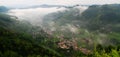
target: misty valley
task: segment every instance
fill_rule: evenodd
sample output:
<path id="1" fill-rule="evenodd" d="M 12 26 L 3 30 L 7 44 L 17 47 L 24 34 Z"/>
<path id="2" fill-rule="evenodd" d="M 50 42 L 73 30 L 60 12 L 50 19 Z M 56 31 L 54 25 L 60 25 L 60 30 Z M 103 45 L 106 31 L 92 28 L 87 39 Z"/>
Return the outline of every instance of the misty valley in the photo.
<path id="1" fill-rule="evenodd" d="M 11 8 L 4 6 L 0 6 L 0 57 L 120 57 L 120 4 L 114 4 L 94 5 L 75 5 L 71 6 L 59 5 L 49 5 L 43 4 L 45 5 L 40 5 L 27 7 Z"/>

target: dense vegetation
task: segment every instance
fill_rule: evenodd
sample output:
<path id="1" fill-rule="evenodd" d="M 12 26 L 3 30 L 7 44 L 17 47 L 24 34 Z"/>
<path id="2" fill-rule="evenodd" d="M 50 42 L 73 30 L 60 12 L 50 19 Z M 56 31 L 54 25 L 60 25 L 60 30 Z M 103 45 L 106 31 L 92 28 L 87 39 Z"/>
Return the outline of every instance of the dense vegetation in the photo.
<path id="1" fill-rule="evenodd" d="M 45 57 L 49 56 L 53 57 L 51 56 L 59 56 L 57 57 L 61 56 L 56 53 L 55 52 L 55 51 L 49 48 L 44 45 L 43 45 L 42 41 L 45 41 L 41 39 L 43 39 L 47 37 L 48 36 L 43 36 L 48 34 L 46 34 L 41 30 L 40 29 L 40 33 L 43 33 L 41 34 L 43 35 L 39 34 L 40 36 L 33 37 L 33 34 L 31 34 L 35 32 L 35 31 L 33 32 L 31 31 L 35 30 L 37 29 L 34 27 L 32 29 L 32 25 L 29 24 L 21 21 L 21 22 L 17 20 L 13 19 L 11 19 L 9 15 L 4 14 L 0 13 L 0 57 L 39 57 L 43 56 L 41 57 L 45 56 Z M 32 30 L 30 31 L 28 30 Z M 38 32 L 37 30 L 36 33 L 37 32 Z M 40 39 L 37 39 L 38 38 Z"/>
<path id="2" fill-rule="evenodd" d="M 103 6 L 95 5 L 91 6 L 81 14 L 80 15 L 80 11 L 76 8 L 72 8 L 68 10 L 61 12 L 53 13 L 46 16 L 44 20 L 50 20 L 48 21 L 44 21 L 44 24 L 45 28 L 42 28 L 38 26 L 34 26 L 28 22 L 26 21 L 20 21 L 15 18 L 17 17 L 12 16 L 2 13 L 0 13 L 0 57 L 120 57 L 120 29 L 119 31 L 120 25 L 120 5 L 116 4 L 114 5 L 101 5 Z M 71 28 L 76 29 L 76 31 L 71 31 Z M 56 28 L 55 30 L 51 30 L 54 28 Z M 59 30 L 62 29 L 64 30 Z M 52 26 L 51 24 L 52 22 Z"/>
<path id="3" fill-rule="evenodd" d="M 48 30 L 52 30 L 53 36 L 54 35 L 62 35 L 60 34 L 61 32 L 63 37 L 69 41 L 73 39 L 77 39 L 76 41 L 79 46 L 80 47 L 84 47 L 89 49 L 94 48 L 94 45 L 99 45 L 97 46 L 102 45 L 103 47 L 114 46 L 119 46 L 120 42 L 120 36 L 119 38 L 120 32 L 120 5 L 118 4 L 113 4 L 109 5 L 93 5 L 88 7 L 88 9 L 81 13 L 81 11 L 79 11 L 79 8 L 74 8 L 68 9 L 64 11 L 54 13 L 46 15 L 45 19 L 44 17 L 45 22 L 43 24 L 47 29 Z M 71 31 L 70 27 L 71 28 L 76 30 L 77 31 Z M 101 57 L 105 57 L 103 56 L 101 55 Z M 54 26 L 54 30 L 51 29 L 53 29 Z M 99 49 L 98 47 L 97 51 Z M 45 21 L 48 20 L 50 21 Z"/>

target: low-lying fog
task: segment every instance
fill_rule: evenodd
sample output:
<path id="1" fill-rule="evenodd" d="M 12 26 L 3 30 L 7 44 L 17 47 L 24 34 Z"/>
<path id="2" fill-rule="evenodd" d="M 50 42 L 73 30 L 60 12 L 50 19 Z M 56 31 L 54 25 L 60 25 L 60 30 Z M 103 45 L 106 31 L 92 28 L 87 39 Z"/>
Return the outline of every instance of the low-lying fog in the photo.
<path id="1" fill-rule="evenodd" d="M 26 20 L 32 23 L 33 24 L 39 24 L 37 23 L 41 24 L 42 22 L 43 17 L 48 14 L 54 12 L 65 10 L 65 8 L 59 8 L 59 9 L 56 7 L 52 7 L 54 8 L 35 8 L 21 9 L 13 9 L 8 12 L 9 14 L 15 16 L 20 20 Z"/>
<path id="2" fill-rule="evenodd" d="M 20 9 L 12 9 L 8 11 L 9 14 L 17 17 L 19 21 L 20 20 L 26 20 L 35 25 L 38 24 L 36 25 L 40 25 L 42 22 L 43 17 L 48 14 L 51 13 L 61 11 L 68 9 L 69 8 L 61 7 L 62 8 L 55 7 L 45 8 L 39 7 L 41 8 L 34 8 Z M 76 7 L 79 8 L 81 11 L 82 12 L 86 9 L 88 8 L 86 7 Z"/>

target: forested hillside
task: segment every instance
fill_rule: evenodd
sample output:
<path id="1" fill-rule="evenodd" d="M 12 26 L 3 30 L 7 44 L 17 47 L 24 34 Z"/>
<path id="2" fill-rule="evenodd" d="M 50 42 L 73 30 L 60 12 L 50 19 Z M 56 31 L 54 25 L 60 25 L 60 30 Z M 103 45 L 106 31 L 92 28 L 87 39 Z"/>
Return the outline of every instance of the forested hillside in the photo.
<path id="1" fill-rule="evenodd" d="M 89 8 L 85 10 L 85 11 L 81 13 L 81 11 L 79 11 L 79 8 L 71 8 L 67 10 L 59 12 L 53 13 L 46 15 L 46 17 L 45 17 L 43 25 L 47 28 L 45 29 L 52 31 L 53 35 L 61 36 L 62 34 L 62 38 L 63 37 L 69 41 L 74 40 L 72 39 L 77 39 L 75 40 L 77 43 L 79 48 L 80 47 L 84 47 L 89 49 L 94 48 L 94 44 L 96 47 L 96 45 L 100 46 L 102 45 L 104 47 L 112 46 L 116 47 L 119 46 L 120 42 L 120 36 L 119 38 L 120 32 L 120 10 L 119 12 L 120 8 L 120 5 L 118 4 L 110 4 L 108 5 L 92 5 L 88 7 Z M 46 21 L 47 20 L 49 21 Z"/>
<path id="2" fill-rule="evenodd" d="M 64 11 L 54 12 L 55 13 L 50 13 L 44 17 L 42 27 L 33 25 L 27 21 L 22 21 L 18 20 L 16 16 L 12 16 L 7 14 L 0 11 L 0 57 L 120 57 L 120 14 L 120 5 L 118 4 L 111 4 L 109 5 L 95 5 L 89 6 L 86 10 L 81 12 L 79 9 L 80 8 L 70 8 Z"/>
<path id="3" fill-rule="evenodd" d="M 27 22 L 23 24 L 23 22 L 21 22 L 15 19 L 11 19 L 9 15 L 4 14 L 0 13 L 0 47 L 1 45 L 0 50 L 0 57 L 39 57 L 43 56 L 41 57 L 46 56 L 44 57 L 49 56 L 57 56 L 57 57 L 61 56 L 56 53 L 55 52 L 55 51 L 44 45 L 42 45 L 46 42 L 43 42 L 45 38 L 46 38 L 48 37 L 44 35 L 47 35 L 44 31 L 40 30 L 36 32 L 39 32 L 39 36 L 36 35 L 38 34 L 34 35 L 36 33 L 35 30 L 37 30 L 34 26 L 33 28 L 31 24 L 27 24 Z M 47 42 L 46 43 L 47 45 Z"/>

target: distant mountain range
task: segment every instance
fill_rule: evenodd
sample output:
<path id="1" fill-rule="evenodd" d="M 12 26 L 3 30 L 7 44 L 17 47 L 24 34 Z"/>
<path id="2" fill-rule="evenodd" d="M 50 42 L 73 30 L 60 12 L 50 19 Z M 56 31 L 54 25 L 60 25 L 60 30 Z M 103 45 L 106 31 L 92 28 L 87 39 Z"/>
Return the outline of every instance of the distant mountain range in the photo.
<path id="1" fill-rule="evenodd" d="M 7 12 L 9 9 L 8 8 L 4 6 L 0 6 L 0 12 Z"/>
<path id="2" fill-rule="evenodd" d="M 30 8 L 36 8 L 40 7 L 45 8 L 56 7 L 67 7 L 64 5 L 50 5 L 44 4 L 42 5 L 38 5 L 27 7 Z"/>
<path id="3" fill-rule="evenodd" d="M 58 7 L 72 8 L 78 6 L 90 6 L 88 5 L 79 5 L 79 4 L 71 6 L 61 5 L 52 5 L 42 4 L 44 5 L 39 5 L 28 7 L 29 8 L 36 8 L 40 7 L 45 8 Z"/>
<path id="4" fill-rule="evenodd" d="M 79 4 L 71 6 L 61 5 L 53 5 L 44 4 L 40 5 L 37 5 L 25 7 L 18 7 L 21 9 L 34 8 L 50 8 L 55 7 L 62 8 L 60 7 L 69 8 L 73 8 L 77 6 L 90 6 L 88 5 L 79 5 Z"/>

